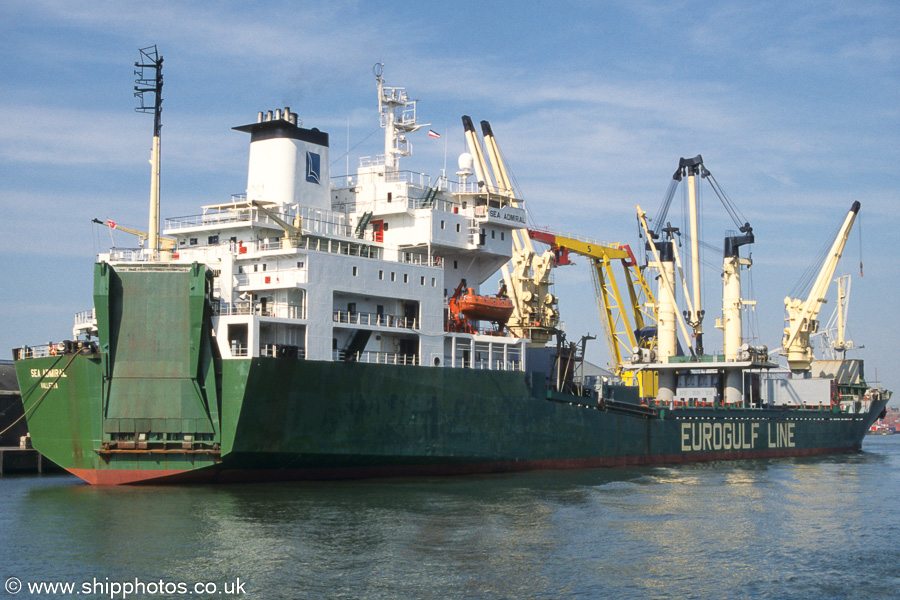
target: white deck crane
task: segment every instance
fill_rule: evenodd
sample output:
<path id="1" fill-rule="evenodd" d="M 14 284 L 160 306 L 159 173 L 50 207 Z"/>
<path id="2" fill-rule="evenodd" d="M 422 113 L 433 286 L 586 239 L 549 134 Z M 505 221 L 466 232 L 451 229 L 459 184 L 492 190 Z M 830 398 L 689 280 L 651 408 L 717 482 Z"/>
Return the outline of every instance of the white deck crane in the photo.
<path id="1" fill-rule="evenodd" d="M 792 372 L 805 372 L 809 370 L 814 357 L 809 341 L 810 334 L 815 333 L 818 328 L 817 316 L 822 304 L 826 302 L 825 296 L 861 205 L 856 200 L 851 207 L 833 243 L 808 296 L 805 301 L 798 298 L 785 297 L 786 319 L 782 348 Z"/>

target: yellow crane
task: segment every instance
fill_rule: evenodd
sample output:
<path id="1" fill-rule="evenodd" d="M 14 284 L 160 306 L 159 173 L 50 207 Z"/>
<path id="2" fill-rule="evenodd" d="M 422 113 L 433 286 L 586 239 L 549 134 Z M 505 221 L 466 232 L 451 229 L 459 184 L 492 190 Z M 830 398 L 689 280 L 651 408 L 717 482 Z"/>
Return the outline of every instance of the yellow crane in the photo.
<path id="1" fill-rule="evenodd" d="M 137 236 L 139 241 L 139 245 L 143 246 L 144 241 L 150 239 L 150 235 L 145 232 L 125 227 L 117 224 L 112 220 L 102 221 L 95 218 L 91 222 L 105 226 L 118 231 L 122 231 Z M 177 243 L 175 239 L 158 236 L 159 249 L 165 251 L 170 251 L 175 249 Z"/>
<path id="2" fill-rule="evenodd" d="M 622 364 L 629 359 L 635 347 L 650 347 L 656 338 L 640 336 L 639 332 L 656 324 L 655 298 L 629 246 L 624 244 L 590 241 L 553 233 L 549 231 L 530 229 L 529 234 L 531 239 L 550 245 L 557 257 L 557 265 L 571 264 L 568 260 L 569 252 L 590 258 L 598 305 L 614 369 L 617 375 L 623 375 Z M 620 286 L 613 268 L 616 263 L 622 266 L 624 281 Z"/>

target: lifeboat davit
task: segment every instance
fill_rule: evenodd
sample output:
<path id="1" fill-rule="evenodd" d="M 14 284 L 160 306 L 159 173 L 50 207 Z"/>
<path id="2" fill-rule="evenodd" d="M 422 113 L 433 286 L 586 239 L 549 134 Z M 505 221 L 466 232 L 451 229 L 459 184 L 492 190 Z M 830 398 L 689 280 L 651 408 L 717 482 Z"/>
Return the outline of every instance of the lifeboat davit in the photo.
<path id="1" fill-rule="evenodd" d="M 513 305 L 511 299 L 504 297 L 485 296 L 475 295 L 473 288 L 469 288 L 456 300 L 460 311 L 467 319 L 489 321 L 500 323 L 505 323 L 513 312 Z"/>

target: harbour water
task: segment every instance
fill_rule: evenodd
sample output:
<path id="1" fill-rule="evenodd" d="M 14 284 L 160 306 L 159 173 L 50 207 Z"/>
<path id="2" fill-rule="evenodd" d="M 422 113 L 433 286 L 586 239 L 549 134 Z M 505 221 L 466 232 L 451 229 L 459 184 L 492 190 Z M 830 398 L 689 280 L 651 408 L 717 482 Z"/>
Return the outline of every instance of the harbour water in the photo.
<path id="1" fill-rule="evenodd" d="M 868 436 L 861 454 L 618 470 L 557 471 L 494 476 L 331 482 L 170 487 L 89 487 L 69 475 L 11 476 L 0 478 L 0 575 L 9 598 L 223 598 L 309 599 L 504 598 L 799 598 L 819 599 L 896 598 L 900 593 L 900 513 L 895 502 L 900 493 L 900 436 Z M 36 591 L 40 583 L 73 584 L 72 593 Z"/>

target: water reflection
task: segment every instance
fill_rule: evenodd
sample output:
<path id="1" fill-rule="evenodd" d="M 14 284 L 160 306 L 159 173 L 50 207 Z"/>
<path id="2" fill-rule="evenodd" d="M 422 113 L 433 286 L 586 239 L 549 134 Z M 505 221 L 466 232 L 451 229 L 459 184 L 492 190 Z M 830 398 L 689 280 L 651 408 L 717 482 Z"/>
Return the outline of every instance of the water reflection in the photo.
<path id="1" fill-rule="evenodd" d="M 720 463 L 674 467 L 531 473 L 495 476 L 374 481 L 131 488 L 92 488 L 67 477 L 0 480 L 0 523 L 3 539 L 17 542 L 0 549 L 0 561 L 20 577 L 65 580 L 90 576 L 205 581 L 247 580 L 249 597 L 282 598 L 433 598 L 686 597 L 840 597 L 855 589 L 860 575 L 896 562 L 900 556 L 890 540 L 896 536 L 900 519 L 892 516 L 892 499 L 900 489 L 900 445 L 882 441 L 863 454 L 818 458 Z M 883 540 L 872 532 L 879 517 L 890 537 Z"/>

